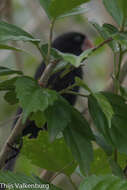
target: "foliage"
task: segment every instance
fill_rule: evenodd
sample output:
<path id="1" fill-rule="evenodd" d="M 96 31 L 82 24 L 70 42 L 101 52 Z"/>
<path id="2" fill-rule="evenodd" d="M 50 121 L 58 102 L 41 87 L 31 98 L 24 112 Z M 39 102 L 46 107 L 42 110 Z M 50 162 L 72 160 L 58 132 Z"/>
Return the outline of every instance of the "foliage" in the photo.
<path id="1" fill-rule="evenodd" d="M 7 188 L 13 188 L 14 190 L 19 188 L 22 189 L 28 189 L 35 190 L 33 189 L 37 190 L 39 188 L 47 189 L 47 188 L 51 190 L 60 190 L 60 188 L 58 188 L 53 185 L 49 184 L 43 180 L 41 180 L 36 176 L 32 177 L 31 175 L 31 177 L 25 176 L 27 175 L 17 173 L 15 174 L 11 172 L 7 171 L 9 172 L 0 172 L 0 179 L 1 185 L 3 182 L 3 186 L 5 184 Z M 4 189 L 4 186 L 3 187 Z"/>
<path id="2" fill-rule="evenodd" d="M 100 190 L 104 189 L 127 190 L 127 183 L 124 179 L 126 175 L 125 167 L 126 163 L 127 148 L 127 105 L 126 101 L 127 97 L 126 87 L 121 86 L 120 74 L 122 74 L 121 67 L 123 57 L 127 50 L 127 33 L 126 29 L 127 23 L 127 0 L 103 0 L 103 4 L 116 23 L 115 26 L 106 22 L 102 26 L 94 22 L 91 23 L 100 35 L 103 40 L 97 47 L 87 50 L 78 56 L 67 53 L 63 53 L 51 47 L 52 36 L 55 20 L 65 17 L 85 12 L 86 8 L 80 7 L 91 0 L 40 0 L 40 5 L 45 11 L 50 21 L 50 35 L 48 44 L 42 44 L 40 39 L 37 39 L 29 33 L 14 25 L 0 21 L 0 49 L 16 51 L 22 52 L 24 50 L 8 45 L 8 41 L 16 41 L 31 42 L 41 54 L 43 58 L 47 63 L 46 68 L 47 69 L 38 81 L 26 75 L 20 71 L 15 70 L 2 66 L 0 68 L 0 77 L 4 77 L 4 81 L 0 82 L 0 90 L 5 92 L 4 98 L 10 105 L 17 104 L 22 108 L 22 124 L 25 124 L 27 118 L 34 122 L 39 128 L 46 127 L 48 132 L 42 130 L 39 134 L 37 138 L 33 139 L 26 137 L 24 139 L 24 146 L 22 150 L 22 155 L 26 157 L 31 163 L 38 167 L 57 172 L 61 172 L 69 176 L 74 172 L 76 166 L 79 166 L 81 175 L 90 177 L 85 178 L 79 188 L 81 190 Z M 85 60 L 91 56 L 94 52 L 106 44 L 111 48 L 114 56 L 114 61 L 112 77 L 113 85 L 114 89 L 110 92 L 94 92 L 84 81 L 79 78 L 75 78 L 75 83 L 67 88 L 59 92 L 54 91 L 48 86 L 47 82 L 49 78 L 53 73 L 64 70 L 64 74 L 68 73 L 71 66 L 78 68 L 82 66 Z M 94 129 L 82 114 L 75 108 L 74 108 L 60 95 L 64 93 L 74 94 L 88 99 L 88 109 Z M 46 184 L 37 177 L 28 177 L 21 174 L 15 174 L 11 172 L 0 172 L 0 178 L 1 182 L 6 183 L 17 183 L 15 182 Z M 72 91 L 75 86 L 83 88 L 87 94 L 82 94 Z M 50 72 L 46 75 L 48 69 L 53 63 L 57 63 Z M 50 184 L 50 189 L 59 189 Z M 102 149 L 95 149 L 96 145 Z M 123 159 L 121 152 L 125 154 Z M 121 159 L 123 162 L 121 165 Z"/>
<path id="3" fill-rule="evenodd" d="M 35 165 L 36 165 L 41 168 L 42 168 L 56 172 L 62 170 L 62 173 L 69 175 L 73 172 L 77 164 L 74 160 L 74 159 L 70 151 L 66 145 L 63 138 L 56 139 L 52 144 L 49 140 L 48 133 L 46 132 L 41 132 L 38 137 L 36 141 L 36 139 L 33 139 L 29 140 L 26 136 L 24 139 L 24 145 L 21 154 L 25 156 L 28 159 Z M 31 151 L 30 152 L 27 150 L 31 149 Z M 39 153 L 41 156 L 42 157 L 38 156 Z"/>
<path id="4" fill-rule="evenodd" d="M 100 190 L 104 189 L 109 190 L 107 189 L 117 190 L 121 190 L 119 189 L 123 190 L 126 189 L 127 185 L 127 184 L 126 180 L 122 180 L 119 178 L 115 176 L 110 175 L 104 176 L 98 176 L 92 175 L 94 176 L 91 176 L 85 179 L 83 183 L 81 185 L 79 189 L 80 190 L 92 190 L 96 189 Z"/>

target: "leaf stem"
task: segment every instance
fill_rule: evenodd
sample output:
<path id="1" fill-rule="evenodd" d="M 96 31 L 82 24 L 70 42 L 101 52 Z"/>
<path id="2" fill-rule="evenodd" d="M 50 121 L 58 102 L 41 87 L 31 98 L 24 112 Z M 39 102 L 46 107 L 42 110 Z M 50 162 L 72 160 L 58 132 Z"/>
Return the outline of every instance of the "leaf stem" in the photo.
<path id="1" fill-rule="evenodd" d="M 67 91 L 71 90 L 76 86 L 77 86 L 76 82 L 75 84 L 73 84 L 64 89 L 60 91 L 60 94 L 66 93 Z"/>
<path id="2" fill-rule="evenodd" d="M 70 90 L 66 90 L 68 91 L 65 91 L 61 94 L 65 93 L 74 95 L 81 96 L 85 98 L 88 98 L 88 95 L 83 94 Z"/>
<path id="3" fill-rule="evenodd" d="M 48 51 L 47 56 L 46 65 L 48 65 L 50 61 L 51 45 L 52 45 L 53 32 L 55 21 L 55 19 L 53 19 L 50 24 L 50 31 L 48 45 Z"/>
<path id="4" fill-rule="evenodd" d="M 119 46 L 120 49 L 119 54 L 119 61 L 117 65 L 117 61 L 116 59 L 117 57 L 115 52 L 114 55 L 114 78 L 115 76 L 114 83 L 114 92 L 117 94 L 119 94 L 119 80 L 121 71 L 121 67 L 123 56 L 124 55 L 122 51 L 122 47 L 120 43 Z M 118 158 L 118 153 L 117 149 L 115 149 L 114 154 L 114 160 L 117 164 Z M 125 21 L 125 17 L 124 16 L 123 20 L 120 30 L 120 32 L 124 32 Z"/>
<path id="5" fill-rule="evenodd" d="M 114 40 L 112 39 L 114 38 L 109 38 L 105 40 L 104 41 L 94 48 L 93 48 L 92 52 L 94 52 L 98 49 L 102 47 L 106 44 Z"/>
<path id="6" fill-rule="evenodd" d="M 117 74 L 117 64 L 116 60 L 117 56 L 115 52 L 114 54 L 114 92 L 117 93 L 117 76 L 116 78 Z"/>
<path id="7" fill-rule="evenodd" d="M 120 51 L 119 60 L 118 67 L 118 71 L 116 77 L 118 81 L 119 79 L 121 68 L 122 60 L 123 56 L 121 44 L 118 46 L 120 47 Z"/>

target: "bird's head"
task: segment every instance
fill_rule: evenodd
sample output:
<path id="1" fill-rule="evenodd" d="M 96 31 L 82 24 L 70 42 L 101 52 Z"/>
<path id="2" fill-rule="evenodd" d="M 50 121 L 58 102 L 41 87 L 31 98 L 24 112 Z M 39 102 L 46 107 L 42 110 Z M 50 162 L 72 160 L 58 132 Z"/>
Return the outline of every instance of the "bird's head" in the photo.
<path id="1" fill-rule="evenodd" d="M 86 36 L 87 35 L 82 34 L 78 32 L 71 32 L 63 34 L 55 39 L 52 45 L 52 47 L 53 47 L 64 53 L 70 53 L 74 54 L 78 56 L 79 55 L 84 51 L 90 48 L 93 48 L 93 44 L 91 42 Z"/>

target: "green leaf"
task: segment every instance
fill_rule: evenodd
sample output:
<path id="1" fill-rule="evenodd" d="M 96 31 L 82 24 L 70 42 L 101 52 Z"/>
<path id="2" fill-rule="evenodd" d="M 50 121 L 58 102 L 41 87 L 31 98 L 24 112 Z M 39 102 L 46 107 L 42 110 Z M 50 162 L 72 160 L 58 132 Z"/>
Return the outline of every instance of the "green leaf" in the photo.
<path id="1" fill-rule="evenodd" d="M 88 2 L 90 0 L 78 0 L 80 1 L 73 0 L 67 1 L 69 0 L 60 0 L 62 1 L 56 0 L 50 0 L 52 1 L 48 0 L 46 1 L 44 0 L 40 0 L 40 3 L 45 10 L 49 18 L 57 18 L 61 16 L 63 17 L 65 15 L 71 12 L 76 13 L 74 14 L 78 13 L 76 14 L 80 13 L 79 10 L 76 10 L 77 7 L 84 3 Z"/>
<path id="2" fill-rule="evenodd" d="M 54 101 L 58 100 L 57 99 L 57 94 L 55 91 L 48 89 L 44 89 L 39 86 L 36 81 L 29 77 L 22 77 L 18 79 L 17 80 L 15 84 L 16 88 L 17 99 L 18 97 L 21 108 L 22 106 L 23 112 L 23 123 L 25 122 L 27 118 L 30 114 L 30 113 L 34 113 L 38 111 L 44 111 L 49 107 L 47 106 L 53 105 Z"/>
<path id="3" fill-rule="evenodd" d="M 19 77 L 14 77 L 14 78 L 1 82 L 0 83 L 0 91 L 4 91 L 13 90 L 15 89 L 15 85 L 14 85 L 16 81 L 18 78 Z"/>
<path id="4" fill-rule="evenodd" d="M 61 56 L 59 51 L 57 49 L 53 48 L 51 48 L 51 58 L 55 59 L 56 60 L 62 60 L 62 56 Z M 43 44 L 41 47 L 41 52 L 45 60 L 47 59 L 48 49 L 48 44 Z"/>
<path id="5" fill-rule="evenodd" d="M 127 150 L 126 148 L 127 144 L 127 140 L 126 136 L 127 132 L 127 119 L 126 115 L 127 111 L 127 104 L 126 104 L 124 99 L 120 96 L 110 93 L 103 92 L 102 94 L 107 98 L 111 105 L 114 111 L 114 113 L 111 124 L 112 124 L 111 128 L 108 127 L 108 122 L 105 116 L 98 103 L 94 97 L 90 96 L 89 99 L 89 110 L 92 117 L 95 125 L 99 131 L 103 136 L 108 143 L 114 148 L 112 149 L 116 148 L 119 152 L 127 154 Z"/>
<path id="6" fill-rule="evenodd" d="M 22 75 L 23 73 L 21 71 L 13 70 L 9 68 L 1 66 L 0 67 L 0 76 L 10 75 L 17 74 Z"/>
<path id="7" fill-rule="evenodd" d="M 123 13 L 120 7 L 118 2 L 122 0 L 103 0 L 104 5 L 107 10 L 114 19 L 119 26 L 121 26 L 123 19 Z"/>
<path id="8" fill-rule="evenodd" d="M 5 187 L 9 189 L 10 189 L 10 188 L 14 190 L 19 189 L 25 189 L 38 190 L 39 188 L 42 189 L 56 190 L 60 190 L 60 188 L 58 188 L 55 186 L 41 179 L 36 176 L 27 176 L 23 174 L 10 172 L 11 171 L 2 172 L 1 170 L 0 175 L 1 188 L 3 188 L 4 190 Z"/>
<path id="9" fill-rule="evenodd" d="M 36 122 L 34 123 L 39 127 L 45 126 L 44 125 L 46 122 L 46 118 L 44 112 L 38 111 L 34 113 L 33 112 L 29 119 Z"/>
<path id="10" fill-rule="evenodd" d="M 114 175 L 118 175 L 120 174 L 119 172 L 119 168 L 125 168 L 126 162 L 126 158 L 127 156 L 124 154 L 118 153 L 118 161 L 119 165 L 115 165 L 114 167 L 114 163 L 110 163 L 108 162 L 113 159 L 114 159 L 114 155 L 113 155 L 109 157 L 109 154 L 107 157 L 107 153 L 106 153 L 100 148 L 96 148 L 98 149 L 94 149 L 94 160 L 91 165 L 91 168 L 90 173 L 97 175 L 102 175 L 111 174 L 113 172 Z M 112 164 L 112 166 L 110 165 Z"/>
<path id="11" fill-rule="evenodd" d="M 54 48 L 51 48 L 51 59 L 60 60 L 64 61 L 64 65 L 68 63 L 72 64 L 75 67 L 79 67 L 84 60 L 87 59 L 88 56 L 91 55 L 92 51 L 92 48 L 85 51 L 81 54 L 79 55 L 81 56 L 76 56 L 70 53 L 63 53 L 58 50 Z M 48 50 L 48 46 L 47 44 L 43 44 L 41 47 L 41 51 L 44 58 L 46 60 Z"/>
<path id="12" fill-rule="evenodd" d="M 92 95 L 96 98 L 96 99 L 101 109 L 105 115 L 107 119 L 109 126 L 110 129 L 111 127 L 111 121 L 114 114 L 113 108 L 112 107 L 110 103 L 106 98 L 105 96 L 104 96 L 100 93 L 96 93 Z"/>
<path id="13" fill-rule="evenodd" d="M 112 35 L 112 37 L 113 39 L 122 45 L 125 46 L 126 50 L 127 48 L 127 32 L 122 32 L 120 33 L 120 32 Z"/>
<path id="14" fill-rule="evenodd" d="M 18 98 L 17 100 L 15 91 L 11 91 L 7 92 L 4 96 L 4 98 L 9 104 L 13 105 L 18 103 Z"/>
<path id="15" fill-rule="evenodd" d="M 108 24 L 103 24 L 105 25 L 101 26 L 98 24 L 94 22 L 91 22 L 91 23 L 94 27 L 99 33 L 101 37 L 105 40 L 106 40 L 112 37 L 112 35 L 116 34 L 118 32 L 116 28 L 112 25 Z M 109 46 L 114 52 L 118 52 L 119 50 L 119 46 L 117 42 L 115 41 L 113 41 L 109 43 L 106 45 L 110 45 Z"/>
<path id="16" fill-rule="evenodd" d="M 100 107 L 96 98 L 95 97 L 90 95 L 88 98 L 88 103 L 89 111 L 95 125 L 95 126 L 97 129 L 107 142 L 109 144 L 113 146 L 113 143 L 111 138 L 110 135 L 109 128 L 110 130 L 109 125 L 107 119 L 104 113 Z"/>
<path id="17" fill-rule="evenodd" d="M 18 52 L 22 51 L 24 51 L 19 48 L 17 48 L 3 44 L 0 44 L 0 49 L 5 50 L 9 50 L 20 51 Z"/>
<path id="18" fill-rule="evenodd" d="M 99 134 L 101 133 L 95 132 L 94 134 L 96 141 L 96 142 L 104 151 L 108 156 L 111 156 L 113 152 L 113 150 L 111 146 L 109 146 L 111 145 L 107 143 L 103 136 L 104 135 Z"/>
<path id="19" fill-rule="evenodd" d="M 109 158 L 101 148 L 96 148 L 98 149 L 94 149 L 94 160 L 91 164 L 91 168 L 90 173 L 93 174 L 98 175 L 102 175 L 111 174 L 112 171 L 109 165 L 109 163 L 108 158 Z"/>
<path id="20" fill-rule="evenodd" d="M 66 128 L 64 132 L 64 136 L 67 143 L 71 150 L 74 157 L 77 161 L 83 174 L 88 174 L 90 169 L 91 162 L 93 161 L 93 152 L 91 143 L 85 138 L 83 136 L 72 129 L 70 128 Z"/>
<path id="21" fill-rule="evenodd" d="M 42 7 L 43 7 L 49 18 L 50 18 L 50 12 L 51 0 L 40 0 L 40 3 Z"/>
<path id="22" fill-rule="evenodd" d="M 93 159 L 93 152 L 92 145 L 90 141 L 95 139 L 94 138 L 94 137 L 88 123 L 87 122 L 83 116 L 75 109 L 73 109 L 72 112 L 72 117 L 71 121 L 68 126 L 69 127 L 65 128 L 64 132 L 63 132 L 65 140 L 70 148 L 74 157 L 77 161 L 83 174 L 88 174 L 90 167 L 90 165 Z"/>
<path id="23" fill-rule="evenodd" d="M 65 71 L 68 67 L 69 65 L 70 67 L 69 63 L 68 63 L 64 61 L 60 61 L 59 64 L 57 64 L 53 71 L 53 73 L 59 72 L 60 71 L 65 68 Z"/>
<path id="24" fill-rule="evenodd" d="M 104 23 L 103 26 L 104 29 L 110 33 L 108 34 L 114 34 L 119 32 L 119 30 L 113 25 L 108 23 Z"/>
<path id="25" fill-rule="evenodd" d="M 81 184 L 79 190 L 103 190 L 101 189 L 108 190 L 126 190 L 127 188 L 127 182 L 126 180 L 122 180 L 121 178 L 111 175 L 99 176 L 92 175 L 94 176 L 90 176 L 84 179 L 84 180 Z"/>
<path id="26" fill-rule="evenodd" d="M 57 139 L 52 143 L 49 142 L 49 140 L 48 133 L 45 131 L 41 132 L 40 131 L 38 138 L 36 139 L 30 139 L 26 137 L 24 139 L 24 145 L 21 151 L 21 155 L 22 154 L 28 158 L 26 159 L 30 159 L 33 164 L 38 166 L 38 167 L 46 169 L 51 171 L 58 172 L 62 170 L 62 173 L 64 173 L 68 175 L 72 174 L 77 165 L 74 161 L 73 157 L 70 151 L 66 145 L 63 138 Z"/>
<path id="27" fill-rule="evenodd" d="M 76 56 L 72 54 L 68 53 L 60 53 L 61 57 L 62 55 L 63 60 L 71 64 L 75 67 L 79 67 L 83 61 L 87 59 L 90 54 L 91 56 L 91 54 L 93 50 L 92 48 L 90 49 L 89 49 L 80 54 L 80 56 Z"/>
<path id="28" fill-rule="evenodd" d="M 46 113 L 46 118 L 48 126 L 49 135 L 50 137 L 50 141 L 54 141 L 57 135 L 65 129 L 71 120 L 71 111 L 70 107 L 62 97 L 61 99 L 56 101 L 53 105 L 54 106 L 51 106 L 46 110 L 45 115 Z"/>
<path id="29" fill-rule="evenodd" d="M 112 172 L 114 175 L 124 179 L 124 177 L 125 177 L 122 169 L 119 164 L 114 161 L 114 160 L 110 158 L 109 161 L 110 166 L 112 170 Z"/>
<path id="30" fill-rule="evenodd" d="M 89 88 L 87 84 L 81 79 L 78 77 L 75 78 L 75 79 L 77 86 L 78 84 L 81 88 L 82 87 L 90 93 L 92 93 L 92 92 Z"/>
<path id="31" fill-rule="evenodd" d="M 36 39 L 30 34 L 18 27 L 14 25 L 6 23 L 7 22 L 1 21 L 0 22 L 0 40 L 1 42 L 10 40 L 17 41 L 21 40 L 22 41 L 26 41 L 34 43 L 36 45 L 41 41 L 38 39 Z"/>
<path id="32" fill-rule="evenodd" d="M 123 14 L 123 17 L 125 17 L 124 20 L 127 16 L 127 1 L 125 0 L 117 0 L 118 2 L 118 4 Z"/>
<path id="33" fill-rule="evenodd" d="M 63 14 L 57 18 L 64 18 L 65 17 L 77 15 L 86 13 L 87 11 L 88 13 L 88 8 L 82 7 L 79 7 L 72 9 L 70 12 Z"/>

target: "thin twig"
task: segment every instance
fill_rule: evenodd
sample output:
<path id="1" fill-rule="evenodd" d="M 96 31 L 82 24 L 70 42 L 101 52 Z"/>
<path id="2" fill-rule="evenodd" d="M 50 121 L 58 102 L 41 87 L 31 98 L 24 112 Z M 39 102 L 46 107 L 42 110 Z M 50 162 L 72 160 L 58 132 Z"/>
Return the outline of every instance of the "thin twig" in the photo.
<path id="1" fill-rule="evenodd" d="M 66 90 L 68 91 L 64 91 L 63 93 L 59 93 L 61 94 L 65 93 L 66 94 L 70 94 L 78 96 L 81 96 L 85 98 L 88 98 L 88 95 L 83 94 L 70 90 Z"/>
<path id="2" fill-rule="evenodd" d="M 50 61 L 50 59 L 51 47 L 53 35 L 53 31 L 55 22 L 55 19 L 53 19 L 50 24 L 50 31 L 48 45 L 48 51 L 47 56 L 46 65 L 48 65 Z"/>
<path id="3" fill-rule="evenodd" d="M 98 49 L 102 47 L 106 44 L 114 40 L 112 39 L 114 38 L 109 38 L 107 39 L 94 48 L 93 48 L 92 52 L 94 52 Z"/>

